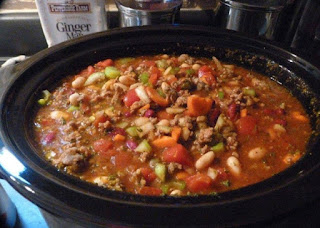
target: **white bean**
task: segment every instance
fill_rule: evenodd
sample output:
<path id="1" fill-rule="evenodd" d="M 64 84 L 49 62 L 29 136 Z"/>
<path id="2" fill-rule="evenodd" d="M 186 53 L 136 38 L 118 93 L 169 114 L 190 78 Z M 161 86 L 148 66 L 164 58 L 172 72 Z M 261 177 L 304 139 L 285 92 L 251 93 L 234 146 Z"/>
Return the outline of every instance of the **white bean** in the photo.
<path id="1" fill-rule="evenodd" d="M 170 55 L 164 54 L 160 57 L 163 59 L 168 59 L 170 57 L 168 56 Z"/>
<path id="2" fill-rule="evenodd" d="M 132 90 L 130 89 L 134 89 L 142 85 L 143 85 L 143 84 L 139 82 L 140 83 L 137 83 L 130 85 L 129 89 Z"/>
<path id="3" fill-rule="evenodd" d="M 135 79 L 133 77 L 129 76 L 120 76 L 119 78 L 119 82 L 120 82 L 125 85 L 129 86 L 135 83 Z"/>
<path id="4" fill-rule="evenodd" d="M 52 111 L 50 114 L 50 116 L 52 119 L 59 120 L 62 118 L 67 119 L 69 118 L 69 114 L 65 112 L 61 111 Z"/>
<path id="5" fill-rule="evenodd" d="M 179 114 L 184 112 L 185 110 L 185 108 L 177 107 L 168 107 L 167 109 L 166 107 L 166 112 L 170 114 Z"/>
<path id="6" fill-rule="evenodd" d="M 207 167 L 213 162 L 215 155 L 213 151 L 210 151 L 200 157 L 196 162 L 195 165 L 196 169 L 200 170 L 203 169 Z"/>
<path id="7" fill-rule="evenodd" d="M 241 172 L 241 166 L 239 161 L 236 157 L 232 156 L 230 156 L 227 160 L 227 165 L 229 168 L 231 173 L 235 175 L 239 175 Z"/>
<path id="8" fill-rule="evenodd" d="M 79 97 L 81 96 L 77 93 L 73 93 L 75 94 L 70 95 L 69 100 L 70 104 L 74 106 L 77 106 L 79 102 Z"/>
<path id="9" fill-rule="evenodd" d="M 182 62 L 186 61 L 189 56 L 186 54 L 182 54 L 178 57 L 178 61 L 181 62 Z"/>
<path id="10" fill-rule="evenodd" d="M 189 64 L 183 63 L 183 65 L 182 63 L 180 67 L 183 68 L 189 68 L 191 66 Z"/>
<path id="11" fill-rule="evenodd" d="M 192 67 L 192 69 L 196 71 L 199 70 L 200 66 L 201 68 L 200 64 L 193 64 Z"/>
<path id="12" fill-rule="evenodd" d="M 266 153 L 266 149 L 261 147 L 257 147 L 252 149 L 248 152 L 248 157 L 252 159 L 257 160 L 263 158 L 263 157 Z"/>
<path id="13" fill-rule="evenodd" d="M 86 78 L 82 77 L 77 77 L 72 83 L 72 87 L 77 89 L 82 87 L 84 84 L 86 80 Z"/>

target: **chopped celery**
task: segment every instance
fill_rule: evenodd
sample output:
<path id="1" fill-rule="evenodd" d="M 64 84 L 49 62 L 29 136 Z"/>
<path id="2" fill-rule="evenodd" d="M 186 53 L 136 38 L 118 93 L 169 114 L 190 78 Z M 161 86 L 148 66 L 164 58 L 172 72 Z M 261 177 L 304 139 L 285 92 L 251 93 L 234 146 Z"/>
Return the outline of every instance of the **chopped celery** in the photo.
<path id="1" fill-rule="evenodd" d="M 172 68 L 169 73 L 174 75 L 178 73 L 180 70 L 180 68 L 178 67 L 172 67 Z"/>
<path id="2" fill-rule="evenodd" d="M 43 98 L 38 100 L 38 104 L 42 105 L 42 106 L 46 105 L 49 101 L 51 94 L 48 90 L 44 90 L 42 91 L 43 95 Z"/>
<path id="3" fill-rule="evenodd" d="M 128 122 L 123 121 L 121 122 L 116 124 L 116 126 L 123 129 L 127 127 L 129 124 Z"/>
<path id="4" fill-rule="evenodd" d="M 138 130 L 136 126 L 134 126 L 127 128 L 126 131 L 131 137 L 137 137 L 138 135 Z"/>
<path id="5" fill-rule="evenodd" d="M 151 152 L 152 149 L 150 145 L 146 139 L 144 139 L 138 146 L 135 150 L 137 152 L 142 152 L 140 153 L 147 152 Z"/>
<path id="6" fill-rule="evenodd" d="M 136 58 L 130 57 L 125 57 L 127 58 L 122 58 L 118 60 L 121 65 L 124 64 L 126 64 L 134 60 Z"/>
<path id="7" fill-rule="evenodd" d="M 154 158 L 149 161 L 149 166 L 152 168 L 154 168 L 157 163 L 159 163 L 159 159 L 158 158 Z"/>
<path id="8" fill-rule="evenodd" d="M 218 97 L 220 100 L 224 99 L 225 94 L 224 93 L 223 91 L 218 91 Z"/>
<path id="9" fill-rule="evenodd" d="M 84 86 L 88 86 L 94 84 L 96 82 L 101 81 L 105 79 L 105 74 L 102 72 L 96 72 L 92 74 L 87 78 L 87 79 L 84 84 Z"/>
<path id="10" fill-rule="evenodd" d="M 114 107 L 112 106 L 110 107 L 105 110 L 105 114 L 110 117 L 112 117 L 116 116 Z"/>
<path id="11" fill-rule="evenodd" d="M 139 75 L 139 79 L 143 84 L 147 84 L 149 81 L 149 74 L 147 72 L 143 72 L 143 73 Z"/>
<path id="12" fill-rule="evenodd" d="M 89 119 L 90 123 L 91 122 L 95 121 L 96 118 L 94 116 L 90 116 Z"/>
<path id="13" fill-rule="evenodd" d="M 215 145 L 211 147 L 211 150 L 214 152 L 223 152 L 225 150 L 224 143 L 222 142 L 220 142 Z"/>
<path id="14" fill-rule="evenodd" d="M 114 79 L 120 76 L 121 72 L 115 67 L 111 66 L 109 66 L 105 68 L 105 76 L 110 79 Z"/>
<path id="15" fill-rule="evenodd" d="M 229 180 L 225 180 L 225 181 L 220 182 L 221 184 L 227 187 L 230 187 L 231 186 L 231 182 Z"/>
<path id="16" fill-rule="evenodd" d="M 180 180 L 176 181 L 174 181 L 170 183 L 170 187 L 171 186 L 176 189 L 183 190 L 185 189 L 186 185 L 186 183 L 184 181 Z"/>
<path id="17" fill-rule="evenodd" d="M 67 111 L 70 112 L 72 112 L 80 109 L 79 108 L 78 106 L 70 106 Z"/>
<path id="18" fill-rule="evenodd" d="M 189 76 L 194 74 L 196 72 L 192 69 L 187 69 L 186 72 L 187 75 Z"/>
<path id="19" fill-rule="evenodd" d="M 160 186 L 161 190 L 162 190 L 163 194 L 168 194 L 169 188 L 170 188 L 168 184 L 164 184 Z"/>
<path id="20" fill-rule="evenodd" d="M 256 93 L 254 89 L 250 88 L 244 88 L 243 93 L 246 95 L 253 97 L 255 97 Z"/>
<path id="21" fill-rule="evenodd" d="M 155 173 L 159 179 L 163 182 L 165 181 L 166 175 L 166 167 L 165 165 L 161 163 L 157 163 L 155 166 Z"/>
<path id="22" fill-rule="evenodd" d="M 156 60 L 156 64 L 158 68 L 161 68 L 166 69 L 168 66 L 168 64 L 166 60 L 162 59 L 157 61 Z"/>

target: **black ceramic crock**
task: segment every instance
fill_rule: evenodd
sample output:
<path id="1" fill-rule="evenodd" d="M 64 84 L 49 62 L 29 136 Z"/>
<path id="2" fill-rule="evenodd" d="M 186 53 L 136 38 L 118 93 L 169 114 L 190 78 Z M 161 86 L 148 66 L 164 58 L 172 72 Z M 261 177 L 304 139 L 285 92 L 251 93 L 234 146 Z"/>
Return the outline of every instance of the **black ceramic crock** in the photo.
<path id="1" fill-rule="evenodd" d="M 320 123 L 319 112 L 320 74 L 319 70 L 298 56 L 270 44 L 240 36 L 234 33 L 210 28 L 183 26 L 158 26 L 156 27 L 143 27 L 112 30 L 87 36 L 60 44 L 36 54 L 25 62 L 8 71 L 10 76 L 1 89 L 0 99 L 1 137 L 5 145 L 0 152 L 0 173 L 17 191 L 46 211 L 58 216 L 86 226 L 105 226 L 112 224 L 128 225 L 141 227 L 146 226 L 207 226 L 242 225 L 270 219 L 287 212 L 319 197 L 320 193 L 319 184 L 320 146 L 319 135 Z M 107 190 L 82 181 L 57 170 L 40 156 L 34 144 L 32 132 L 32 118 L 37 108 L 36 101 L 40 96 L 43 89 L 53 89 L 61 79 L 103 59 L 154 54 L 158 53 L 179 54 L 186 53 L 193 56 L 216 57 L 222 61 L 239 65 L 262 73 L 288 88 L 302 103 L 311 119 L 313 133 L 308 146 L 307 154 L 298 162 L 290 168 L 263 182 L 237 190 L 216 195 L 200 196 L 172 197 L 168 196 L 154 197 L 135 195 Z"/>

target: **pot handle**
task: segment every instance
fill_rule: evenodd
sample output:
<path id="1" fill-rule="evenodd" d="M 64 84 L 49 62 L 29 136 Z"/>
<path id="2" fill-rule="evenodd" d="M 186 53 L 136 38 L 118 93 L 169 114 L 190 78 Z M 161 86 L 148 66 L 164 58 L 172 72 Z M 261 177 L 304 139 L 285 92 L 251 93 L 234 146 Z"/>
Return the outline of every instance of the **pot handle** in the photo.
<path id="1" fill-rule="evenodd" d="M 12 79 L 14 79 L 17 74 L 23 69 L 26 64 L 28 64 L 28 58 L 27 60 L 25 56 L 19 56 L 8 60 L 3 64 L 1 65 L 0 70 L 0 97 L 1 97 L 6 87 Z"/>

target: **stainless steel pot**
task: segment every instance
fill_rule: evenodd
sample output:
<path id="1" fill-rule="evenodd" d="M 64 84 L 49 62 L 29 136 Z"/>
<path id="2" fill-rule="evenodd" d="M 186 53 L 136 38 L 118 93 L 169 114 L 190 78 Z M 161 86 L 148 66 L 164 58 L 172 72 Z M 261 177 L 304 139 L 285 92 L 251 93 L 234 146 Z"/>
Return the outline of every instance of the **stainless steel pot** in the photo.
<path id="1" fill-rule="evenodd" d="M 147 25 L 160 24 L 172 24 L 177 22 L 179 18 L 179 11 L 182 5 L 182 0 L 114 0 L 119 10 L 120 23 L 120 27 L 127 27 Z"/>
<path id="2" fill-rule="evenodd" d="M 273 40 L 274 38 L 280 14 L 285 5 L 284 1 L 278 0 L 265 0 L 261 1 L 253 0 L 220 0 L 221 5 L 218 13 L 219 27 L 232 30 L 241 32 L 255 36 L 259 36 L 268 39 Z"/>

